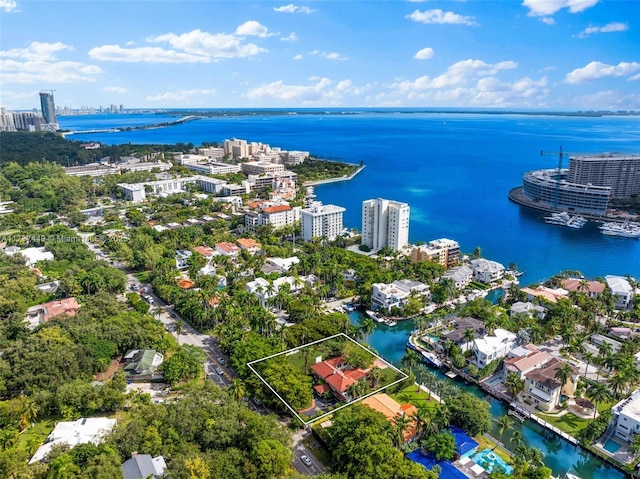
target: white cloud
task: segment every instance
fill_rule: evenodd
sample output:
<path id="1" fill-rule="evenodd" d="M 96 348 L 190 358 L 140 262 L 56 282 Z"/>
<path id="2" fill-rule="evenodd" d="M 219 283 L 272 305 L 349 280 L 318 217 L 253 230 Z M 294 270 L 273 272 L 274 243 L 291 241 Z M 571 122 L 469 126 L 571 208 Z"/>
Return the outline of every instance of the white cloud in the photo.
<path id="1" fill-rule="evenodd" d="M 529 8 L 528 16 L 536 17 L 541 16 L 545 17 L 554 14 L 560 10 L 566 8 L 572 13 L 579 13 L 597 4 L 600 0 L 524 0 L 522 6 Z"/>
<path id="2" fill-rule="evenodd" d="M 293 4 L 289 4 L 279 7 L 275 7 L 272 9 L 276 12 L 287 13 L 298 13 L 309 14 L 317 11 L 307 6 L 298 6 Z"/>
<path id="3" fill-rule="evenodd" d="M 283 41 L 296 41 L 298 40 L 297 36 L 295 32 L 291 32 L 287 37 L 281 37 L 280 40 Z"/>
<path id="4" fill-rule="evenodd" d="M 18 11 L 17 8 L 17 4 L 15 0 L 0 0 L 0 9 L 4 10 L 6 12 Z"/>
<path id="5" fill-rule="evenodd" d="M 572 104 L 579 109 L 602 110 L 619 110 L 640 109 L 640 94 L 634 93 L 625 94 L 617 90 L 608 90 L 570 99 Z"/>
<path id="6" fill-rule="evenodd" d="M 60 42 L 50 43 L 33 42 L 25 48 L 0 51 L 0 81 L 10 83 L 21 83 L 26 84 L 40 82 L 63 83 L 72 83 L 88 81 L 95 81 L 95 75 L 101 73 L 101 69 L 95 65 L 89 65 L 78 62 L 59 60 L 56 54 L 60 52 L 71 51 L 73 48 Z"/>
<path id="7" fill-rule="evenodd" d="M 423 60 L 433 58 L 434 54 L 435 53 L 433 49 L 428 47 L 420 50 L 415 54 L 413 58 L 416 59 Z"/>
<path id="8" fill-rule="evenodd" d="M 89 52 L 89 56 L 98 60 L 105 61 L 111 61 L 135 63 L 141 62 L 154 63 L 207 63 L 210 61 L 209 57 L 201 55 L 195 55 L 188 53 L 183 53 L 172 50 L 165 50 L 160 47 L 149 47 L 123 48 L 118 45 L 105 45 L 93 48 Z"/>
<path id="9" fill-rule="evenodd" d="M 309 52 L 310 55 L 318 55 L 330 60 L 344 61 L 348 59 L 348 58 L 339 53 L 335 52 L 328 52 L 316 50 Z"/>
<path id="10" fill-rule="evenodd" d="M 241 58 L 256 55 L 268 51 L 252 43 L 243 44 L 241 39 L 234 35 L 226 34 L 211 34 L 197 29 L 192 31 L 178 35 L 171 33 L 148 38 L 147 41 L 152 42 L 167 42 L 173 47 L 191 54 L 197 55 L 201 55 L 216 59 L 223 58 Z"/>
<path id="11" fill-rule="evenodd" d="M 276 35 L 268 32 L 268 28 L 258 22 L 254 20 L 250 20 L 237 27 L 235 34 L 243 36 L 257 36 L 263 38 Z"/>
<path id="12" fill-rule="evenodd" d="M 190 90 L 172 91 L 152 96 L 147 96 L 145 99 L 148 101 L 161 101 L 166 103 L 177 102 L 181 102 L 186 101 L 194 97 L 206 95 L 211 95 L 216 93 L 216 90 L 210 89 L 194 89 Z"/>
<path id="13" fill-rule="evenodd" d="M 589 27 L 584 30 L 577 35 L 578 38 L 583 38 L 587 37 L 592 34 L 599 33 L 606 33 L 627 31 L 629 27 L 628 24 L 620 22 L 612 22 L 608 24 L 601 27 Z"/>
<path id="14" fill-rule="evenodd" d="M 434 9 L 430 10 L 427 10 L 423 12 L 416 10 L 405 17 L 408 18 L 415 22 L 427 24 L 453 24 L 474 25 L 478 25 L 473 16 L 464 16 L 451 12 L 452 11 L 445 12 L 440 9 Z"/>
<path id="15" fill-rule="evenodd" d="M 541 20 L 542 22 L 548 25 L 555 25 L 555 19 L 551 17 L 545 17 L 541 18 Z"/>
<path id="16" fill-rule="evenodd" d="M 268 51 L 252 43 L 243 43 L 242 38 L 234 34 L 213 34 L 196 29 L 179 35 L 168 33 L 146 38 L 147 43 L 167 43 L 173 49 L 166 49 L 162 47 L 145 46 L 126 48 L 116 45 L 103 45 L 90 49 L 89 56 L 104 61 L 161 63 L 207 63 L 225 58 L 242 58 L 256 55 Z M 250 21 L 239 26 L 236 31 L 244 32 L 243 35 L 270 36 L 266 29 L 257 22 Z"/>
<path id="17" fill-rule="evenodd" d="M 576 69 L 566 75 L 565 82 L 571 84 L 579 84 L 604 77 L 613 76 L 618 77 L 625 76 L 640 70 L 640 63 L 636 62 L 621 62 L 617 65 L 610 65 L 595 61 L 593 61 L 584 67 Z"/>
<path id="18" fill-rule="evenodd" d="M 370 88 L 370 84 L 360 87 L 355 86 L 351 80 L 347 79 L 339 81 L 337 84 L 325 77 L 312 77 L 309 79 L 312 83 L 305 85 L 289 85 L 280 80 L 258 87 L 247 92 L 245 96 L 251 99 L 255 99 L 270 98 L 275 100 L 295 103 L 303 105 L 323 105 L 330 106 L 342 104 L 342 100 L 348 95 L 361 95 Z"/>
<path id="19" fill-rule="evenodd" d="M 401 80 L 393 83 L 392 87 L 402 92 L 419 91 L 423 90 L 445 88 L 460 85 L 466 85 L 477 77 L 482 77 L 496 75 L 498 71 L 517 68 L 518 64 L 512 61 L 505 61 L 494 64 L 488 64 L 481 60 L 475 60 L 469 59 L 452 64 L 445 73 L 433 78 L 426 76 L 420 77 L 413 81 Z"/>
<path id="20" fill-rule="evenodd" d="M 296 61 L 301 60 L 303 59 L 303 55 L 299 54 L 295 55 L 292 59 Z"/>
<path id="21" fill-rule="evenodd" d="M 101 90 L 105 91 L 117 93 L 124 93 L 128 91 L 125 88 L 116 86 L 112 86 L 110 87 L 105 87 Z"/>

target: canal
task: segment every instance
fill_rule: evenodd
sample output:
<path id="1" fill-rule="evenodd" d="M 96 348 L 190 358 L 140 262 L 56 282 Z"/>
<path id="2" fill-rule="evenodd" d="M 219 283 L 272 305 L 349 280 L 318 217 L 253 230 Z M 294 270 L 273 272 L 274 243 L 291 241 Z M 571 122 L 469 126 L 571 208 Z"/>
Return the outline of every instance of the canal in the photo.
<path id="1" fill-rule="evenodd" d="M 580 447 L 572 445 L 536 423 L 527 420 L 522 423 L 514 419 L 511 430 L 504 433 L 502 442 L 508 445 L 514 431 L 519 431 L 529 447 L 533 447 L 543 452 L 545 465 L 552 469 L 554 475 L 563 478 L 567 472 L 577 475 L 582 479 L 622 479 L 629 477 L 624 473 L 610 466 L 594 455 Z M 399 321 L 396 326 L 390 327 L 380 323 L 376 323 L 376 328 L 369 338 L 369 344 L 383 357 L 398 367 L 405 352 L 405 346 L 414 327 L 413 320 Z M 438 374 L 442 379 L 453 382 L 462 389 L 488 401 L 491 407 L 490 412 L 496 421 L 508 412 L 506 404 L 487 395 L 477 387 L 457 379 L 451 379 L 442 374 Z M 349 313 L 350 321 L 354 324 L 358 324 L 363 315 L 357 311 Z M 497 423 L 494 421 L 491 433 L 495 438 L 499 436 Z"/>

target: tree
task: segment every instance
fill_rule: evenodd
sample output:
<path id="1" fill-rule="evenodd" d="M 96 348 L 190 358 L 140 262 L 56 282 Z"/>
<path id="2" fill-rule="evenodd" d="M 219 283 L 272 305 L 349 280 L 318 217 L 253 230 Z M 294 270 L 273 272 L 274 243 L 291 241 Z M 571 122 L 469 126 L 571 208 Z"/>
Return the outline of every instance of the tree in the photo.
<path id="1" fill-rule="evenodd" d="M 472 437 L 487 432 L 490 427 L 491 416 L 489 410 L 490 404 L 468 393 L 463 393 L 455 397 L 451 398 L 447 401 L 451 414 L 451 422 L 461 428 L 467 431 Z"/>
<path id="2" fill-rule="evenodd" d="M 231 393 L 232 397 L 238 401 L 245 396 L 246 390 L 243 381 L 239 379 L 233 379 L 232 383 L 229 389 Z"/>
<path id="3" fill-rule="evenodd" d="M 291 451 L 280 442 L 274 439 L 266 439 L 257 443 L 253 450 L 253 454 L 258 468 L 258 477 L 262 479 L 268 479 L 276 477 L 281 477 L 290 466 L 291 458 Z"/>
<path id="4" fill-rule="evenodd" d="M 558 379 L 562 385 L 562 389 L 564 389 L 565 385 L 572 379 L 574 374 L 574 370 L 572 366 L 567 363 L 563 363 L 561 367 L 557 369 L 555 375 L 555 379 Z"/>
<path id="5" fill-rule="evenodd" d="M 511 395 L 516 399 L 520 393 L 524 390 L 524 381 L 520 379 L 517 373 L 513 372 L 509 372 L 505 380 L 505 384 L 507 387 Z"/>
<path id="6" fill-rule="evenodd" d="M 606 385 L 601 383 L 590 383 L 586 391 L 586 396 L 593 401 L 595 405 L 594 410 L 594 414 L 593 418 L 594 420 L 598 411 L 598 405 L 602 402 L 611 399 L 611 394 L 608 389 Z"/>
<path id="7" fill-rule="evenodd" d="M 401 360 L 401 364 L 406 367 L 412 372 L 413 368 L 418 365 L 421 361 L 420 357 L 416 351 L 412 349 L 408 349 Z"/>
<path id="8" fill-rule="evenodd" d="M 375 330 L 375 322 L 371 318 L 365 317 L 360 321 L 359 331 L 363 334 L 365 342 L 368 343 L 370 334 Z"/>
<path id="9" fill-rule="evenodd" d="M 72 457 L 68 454 L 64 453 L 55 458 L 51 463 L 51 473 L 49 477 L 51 479 L 71 479 L 76 477 L 81 472 L 79 468 L 73 463 Z"/>
<path id="10" fill-rule="evenodd" d="M 180 382 L 196 378 L 198 377 L 202 370 L 203 364 L 206 359 L 204 352 L 198 347 L 191 345 L 184 345 L 179 347 L 173 355 L 163 363 L 164 378 L 169 384 L 174 385 Z"/>
<path id="11" fill-rule="evenodd" d="M 456 450 L 455 439 L 452 433 L 448 430 L 444 430 L 435 435 L 430 436 L 427 440 L 423 442 L 423 446 L 432 454 L 434 455 L 437 460 L 451 460 L 455 458 L 456 454 Z"/>
<path id="12" fill-rule="evenodd" d="M 502 437 L 504 433 L 507 429 L 510 429 L 513 423 L 512 418 L 508 415 L 504 415 L 497 421 L 499 428 L 499 432 L 498 443 L 502 443 Z M 495 450 L 497 448 L 498 444 L 496 444 L 493 449 Z"/>

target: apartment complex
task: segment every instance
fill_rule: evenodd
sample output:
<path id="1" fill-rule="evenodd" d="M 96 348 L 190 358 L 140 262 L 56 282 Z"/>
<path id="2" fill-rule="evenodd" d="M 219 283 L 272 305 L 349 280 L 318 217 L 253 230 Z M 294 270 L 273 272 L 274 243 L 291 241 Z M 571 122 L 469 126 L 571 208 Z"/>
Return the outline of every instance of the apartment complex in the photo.
<path id="1" fill-rule="evenodd" d="M 387 247 L 395 251 L 399 251 L 408 244 L 409 232 L 409 224 L 410 208 L 408 204 L 396 201 L 379 198 L 364 201 L 362 207 L 362 244 L 376 251 L 382 248 Z"/>
<path id="2" fill-rule="evenodd" d="M 320 202 L 315 202 L 309 208 L 301 209 L 302 235 L 303 239 L 309 241 L 314 237 L 325 237 L 331 241 L 335 240 L 337 236 L 341 234 L 344 228 L 343 223 L 343 214 L 347 209 L 334 205 L 324 205 Z"/>
<path id="3" fill-rule="evenodd" d="M 292 207 L 287 204 L 273 204 L 266 206 L 257 211 L 248 211 L 245 215 L 245 227 L 252 229 L 258 226 L 270 225 L 275 229 L 285 226 L 291 225 L 300 220 L 301 212 L 301 207 Z"/>
<path id="4" fill-rule="evenodd" d="M 596 186 L 610 188 L 612 198 L 626 198 L 636 194 L 640 194 L 640 155 L 625 155 L 604 154 L 600 155 L 571 157 L 567 181 L 571 183 L 586 185 L 590 184 Z"/>
<path id="5" fill-rule="evenodd" d="M 46 123 L 51 124 L 57 124 L 57 119 L 54 101 L 53 93 L 45 92 L 39 92 L 40 98 L 42 115 L 44 118 Z"/>
<path id="6" fill-rule="evenodd" d="M 459 261 L 460 251 L 460 247 L 457 241 L 444 238 L 433 240 L 425 245 L 415 246 L 411 252 L 412 261 L 429 261 L 436 262 L 448 268 L 455 266 Z"/>

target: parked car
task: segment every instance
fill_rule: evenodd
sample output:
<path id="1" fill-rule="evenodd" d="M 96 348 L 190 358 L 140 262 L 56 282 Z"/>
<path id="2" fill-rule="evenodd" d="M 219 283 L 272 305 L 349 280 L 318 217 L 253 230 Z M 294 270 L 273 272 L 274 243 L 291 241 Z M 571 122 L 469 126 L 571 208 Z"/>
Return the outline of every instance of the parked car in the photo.
<path id="1" fill-rule="evenodd" d="M 224 365 L 226 362 L 225 358 L 223 357 L 218 357 L 217 359 L 218 363 Z"/>
<path id="2" fill-rule="evenodd" d="M 312 461 L 310 459 L 307 455 L 302 455 L 300 458 L 303 463 L 307 466 L 309 467 L 312 465 Z"/>
<path id="3" fill-rule="evenodd" d="M 216 373 L 220 375 L 223 375 L 224 373 L 224 371 L 220 368 L 219 367 L 215 369 Z"/>

